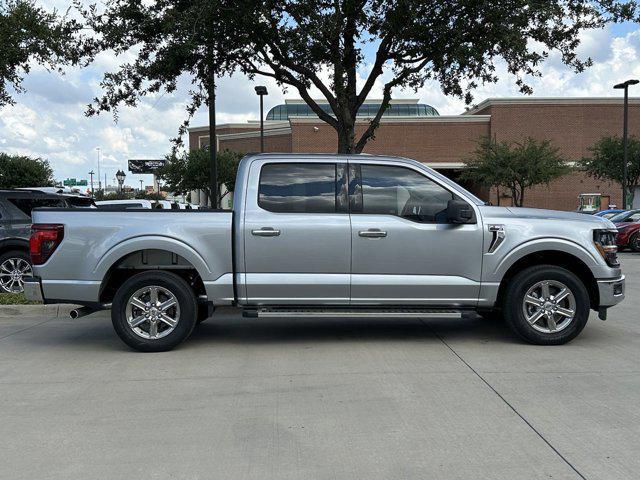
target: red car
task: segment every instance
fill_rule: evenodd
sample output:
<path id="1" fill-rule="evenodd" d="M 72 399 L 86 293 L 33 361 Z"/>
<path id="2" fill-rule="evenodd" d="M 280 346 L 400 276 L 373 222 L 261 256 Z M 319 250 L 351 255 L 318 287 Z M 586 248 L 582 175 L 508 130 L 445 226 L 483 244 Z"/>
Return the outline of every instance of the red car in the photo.
<path id="1" fill-rule="evenodd" d="M 629 211 L 623 212 L 609 219 L 616 225 L 618 231 L 617 240 L 617 244 L 620 249 L 625 248 L 629 248 L 635 252 L 640 252 L 640 210 L 633 210 Z"/>

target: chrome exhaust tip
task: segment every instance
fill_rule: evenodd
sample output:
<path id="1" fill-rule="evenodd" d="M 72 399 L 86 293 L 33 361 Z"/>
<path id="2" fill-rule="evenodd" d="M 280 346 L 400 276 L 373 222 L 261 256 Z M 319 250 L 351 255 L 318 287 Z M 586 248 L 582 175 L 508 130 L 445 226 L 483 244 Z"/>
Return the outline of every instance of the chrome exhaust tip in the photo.
<path id="1" fill-rule="evenodd" d="M 86 307 L 81 307 L 70 311 L 69 315 L 71 319 L 76 319 L 87 315 L 92 313 L 96 311 L 96 309 L 94 308 L 88 307 L 84 306 Z"/>

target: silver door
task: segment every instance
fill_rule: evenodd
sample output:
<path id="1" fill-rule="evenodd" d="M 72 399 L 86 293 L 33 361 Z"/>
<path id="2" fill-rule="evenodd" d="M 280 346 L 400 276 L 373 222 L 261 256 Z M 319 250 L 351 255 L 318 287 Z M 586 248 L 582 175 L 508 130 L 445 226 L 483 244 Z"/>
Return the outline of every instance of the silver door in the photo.
<path id="1" fill-rule="evenodd" d="M 351 244 L 346 178 L 346 162 L 336 163 L 335 158 L 324 160 L 297 162 L 288 159 L 280 161 L 276 159 L 254 161 L 250 168 L 244 218 L 244 250 L 246 295 L 249 304 L 344 304 L 349 303 Z"/>
<path id="2" fill-rule="evenodd" d="M 480 287 L 483 235 L 478 214 L 474 214 L 478 223 L 457 225 L 447 223 L 445 208 L 448 200 L 454 198 L 454 194 L 421 171 L 411 166 L 402 166 L 362 160 L 352 162 L 349 167 L 352 232 L 352 304 L 450 305 L 472 306 L 477 304 Z"/>

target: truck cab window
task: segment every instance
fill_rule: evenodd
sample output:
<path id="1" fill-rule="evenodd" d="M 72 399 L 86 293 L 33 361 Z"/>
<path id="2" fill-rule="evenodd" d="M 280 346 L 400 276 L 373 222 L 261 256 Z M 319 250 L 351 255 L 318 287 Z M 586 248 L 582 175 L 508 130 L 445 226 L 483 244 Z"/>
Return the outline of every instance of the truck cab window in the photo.
<path id="1" fill-rule="evenodd" d="M 259 184 L 258 204 L 262 208 L 269 211 L 279 213 L 336 213 L 336 164 L 306 163 L 273 163 L 262 166 Z"/>
<path id="2" fill-rule="evenodd" d="M 457 198 L 453 193 L 421 174 L 408 168 L 382 165 L 370 165 L 362 164 L 361 169 L 362 200 L 361 213 L 394 215 L 413 221 L 423 223 L 447 223 L 446 213 L 448 201 Z"/>

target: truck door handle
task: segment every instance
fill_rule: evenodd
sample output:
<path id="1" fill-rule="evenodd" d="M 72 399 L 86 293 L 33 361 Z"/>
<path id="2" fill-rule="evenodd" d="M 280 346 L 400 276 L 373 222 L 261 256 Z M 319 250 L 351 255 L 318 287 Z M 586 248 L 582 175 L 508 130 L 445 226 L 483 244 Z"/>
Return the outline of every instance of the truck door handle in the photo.
<path id="1" fill-rule="evenodd" d="M 387 236 L 387 232 L 377 229 L 367 229 L 369 230 L 359 231 L 358 234 L 360 237 L 369 238 L 382 238 Z"/>
<path id="2" fill-rule="evenodd" d="M 262 228 L 254 230 L 251 231 L 252 235 L 257 236 L 268 237 L 272 237 L 279 236 L 281 232 L 271 227 L 262 227 Z"/>

